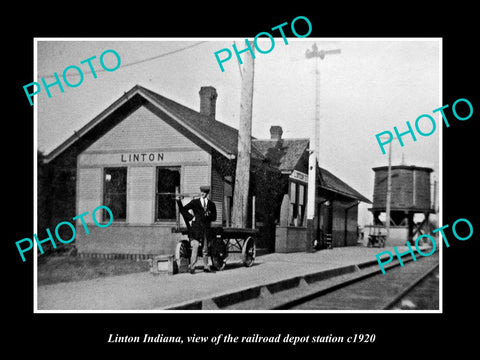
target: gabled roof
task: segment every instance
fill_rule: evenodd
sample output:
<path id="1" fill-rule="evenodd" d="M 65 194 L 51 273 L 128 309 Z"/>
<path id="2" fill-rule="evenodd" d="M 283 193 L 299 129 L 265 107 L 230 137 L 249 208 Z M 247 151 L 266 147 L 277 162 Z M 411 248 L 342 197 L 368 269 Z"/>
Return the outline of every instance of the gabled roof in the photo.
<path id="1" fill-rule="evenodd" d="M 211 118 L 139 85 L 136 85 L 111 105 L 105 110 L 76 132 L 45 157 L 45 161 L 48 162 L 52 160 L 94 128 L 99 126 L 104 121 L 108 121 L 109 116 L 115 111 L 129 102 L 133 101 L 132 99 L 139 96 L 149 102 L 176 122 L 185 129 L 189 131 L 213 148 L 226 157 L 233 160 L 237 155 L 238 130 L 221 122 Z M 259 159 L 265 159 L 259 150 L 252 144 L 252 157 Z"/>
<path id="2" fill-rule="evenodd" d="M 372 202 L 357 191 L 348 185 L 330 172 L 325 169 L 320 168 L 320 176 L 319 187 L 328 190 L 338 193 L 357 200 L 372 204 Z"/>
<path id="3" fill-rule="evenodd" d="M 211 118 L 139 85 L 135 86 L 123 95 L 93 119 L 66 140 L 45 157 L 45 162 L 49 162 L 55 158 L 90 132 L 96 130 L 103 131 L 102 123 L 112 121 L 112 117 L 119 109 L 136 101 L 138 103 L 139 98 L 150 103 L 163 113 L 167 114 L 171 119 L 229 159 L 235 159 L 237 152 L 238 130 L 221 122 Z M 252 137 L 252 147 L 251 154 L 253 159 L 269 160 L 270 165 L 283 172 L 292 172 L 308 148 L 310 139 L 259 140 Z M 319 169 L 320 187 L 370 204 L 372 202 L 325 169 Z"/>
<path id="4" fill-rule="evenodd" d="M 175 115 L 189 124 L 194 128 L 196 132 L 203 134 L 207 138 L 211 139 L 216 145 L 230 154 L 236 155 L 238 150 L 238 130 L 223 123 L 200 113 L 174 101 L 145 88 L 141 87 L 141 88 L 165 108 Z M 264 158 L 259 151 L 252 145 L 252 156 Z"/>
<path id="5" fill-rule="evenodd" d="M 302 156 L 303 156 L 309 145 L 309 139 L 290 139 L 270 140 L 255 139 L 252 142 L 264 157 L 270 160 L 271 165 L 277 167 L 282 172 L 290 172 L 294 170 Z"/>
<path id="6" fill-rule="evenodd" d="M 309 139 L 292 139 L 268 140 L 256 139 L 252 141 L 258 149 L 266 158 L 270 160 L 270 164 L 283 172 L 292 172 L 295 168 L 304 154 L 308 151 L 309 143 Z M 372 202 L 357 191 L 348 185 L 330 172 L 323 168 L 319 168 L 318 178 L 319 187 L 342 195 L 351 198 L 371 204 Z"/>

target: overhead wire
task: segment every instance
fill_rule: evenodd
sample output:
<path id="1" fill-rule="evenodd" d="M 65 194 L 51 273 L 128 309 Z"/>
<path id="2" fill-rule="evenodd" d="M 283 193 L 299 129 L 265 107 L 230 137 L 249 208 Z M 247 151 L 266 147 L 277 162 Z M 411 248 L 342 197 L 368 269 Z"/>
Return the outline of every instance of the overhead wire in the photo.
<path id="1" fill-rule="evenodd" d="M 143 63 L 150 61 L 167 56 L 195 47 L 204 43 L 208 41 L 202 41 L 191 45 L 164 53 L 155 56 L 140 60 L 134 61 L 123 65 L 119 68 L 123 68 Z M 54 75 L 48 75 L 42 76 L 40 75 L 37 77 L 42 78 L 53 78 L 56 76 Z M 103 69 L 95 69 L 95 73 L 99 73 L 107 70 Z M 67 74 L 67 76 L 78 76 L 81 74 L 77 73 L 69 73 L 71 74 Z M 90 71 L 82 71 L 82 74 L 89 74 L 93 72 L 89 70 Z"/>

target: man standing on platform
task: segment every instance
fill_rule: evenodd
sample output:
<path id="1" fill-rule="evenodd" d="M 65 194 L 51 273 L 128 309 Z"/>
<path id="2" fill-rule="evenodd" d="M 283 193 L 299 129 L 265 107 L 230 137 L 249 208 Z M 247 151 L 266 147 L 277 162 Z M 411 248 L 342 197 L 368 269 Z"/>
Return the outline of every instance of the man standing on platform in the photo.
<path id="1" fill-rule="evenodd" d="M 200 186 L 201 197 L 193 200 L 183 207 L 185 211 L 192 210 L 194 217 L 191 227 L 190 242 L 192 250 L 189 270 L 191 274 L 195 274 L 195 267 L 198 256 L 198 247 L 203 243 L 202 256 L 203 254 L 204 272 L 214 272 L 208 265 L 208 247 L 211 240 L 211 222 L 215 221 L 217 217 L 216 208 L 215 204 L 207 198 L 210 192 L 210 186 Z"/>

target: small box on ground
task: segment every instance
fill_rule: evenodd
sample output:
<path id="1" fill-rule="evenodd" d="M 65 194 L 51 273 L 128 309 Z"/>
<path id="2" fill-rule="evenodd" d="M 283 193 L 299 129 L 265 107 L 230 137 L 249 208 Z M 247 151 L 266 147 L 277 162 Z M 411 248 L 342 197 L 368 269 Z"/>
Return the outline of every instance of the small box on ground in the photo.
<path id="1" fill-rule="evenodd" d="M 150 269 L 151 274 L 167 274 L 172 275 L 178 272 L 174 259 L 174 255 L 157 255 L 159 256 L 154 256 L 151 260 Z"/>

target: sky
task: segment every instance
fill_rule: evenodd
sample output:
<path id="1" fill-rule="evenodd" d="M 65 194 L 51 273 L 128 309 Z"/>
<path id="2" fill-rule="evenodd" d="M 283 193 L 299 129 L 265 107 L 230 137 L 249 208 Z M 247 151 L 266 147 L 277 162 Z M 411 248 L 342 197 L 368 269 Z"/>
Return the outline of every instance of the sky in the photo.
<path id="1" fill-rule="evenodd" d="M 341 49 L 340 54 L 327 54 L 323 60 L 318 60 L 320 83 L 319 165 L 328 170 L 368 198 L 372 200 L 374 175 L 372 167 L 387 165 L 388 157 L 382 153 L 374 135 L 387 130 L 393 132 L 394 125 L 401 131 L 407 131 L 407 120 L 414 127 L 417 116 L 429 113 L 437 122 L 437 130 L 428 137 L 417 136 L 416 143 L 408 136 L 404 137 L 404 148 L 397 142 L 392 143 L 392 163 L 430 167 L 434 169 L 432 180 L 438 180 L 440 140 L 443 126 L 439 114 L 431 112 L 443 105 L 441 101 L 441 40 L 434 38 L 375 38 L 288 38 L 288 44 L 281 38 L 276 38 L 273 50 L 267 54 L 256 53 L 255 64 L 252 133 L 256 138 L 270 138 L 269 128 L 273 125 L 282 126 L 284 138 L 310 138 L 314 131 L 316 88 L 315 60 L 306 58 L 305 53 L 315 42 L 320 50 Z M 214 86 L 218 93 L 216 119 L 236 128 L 239 128 L 240 96 L 241 80 L 238 61 L 235 56 L 223 64 L 225 71 L 221 71 L 213 53 L 226 47 L 232 51 L 232 42 L 236 41 L 238 49 L 244 49 L 245 38 L 165 39 L 95 39 L 57 39 L 43 38 L 37 40 L 36 82 L 44 77 L 47 84 L 54 83 L 53 73 L 57 72 L 60 77 L 66 67 L 76 64 L 85 72 L 83 82 L 75 88 L 64 85 L 63 94 L 56 85 L 50 88 L 52 97 L 48 98 L 44 88 L 35 96 L 37 148 L 47 154 L 137 84 L 198 111 L 200 106 L 199 90 L 201 86 Z M 121 66 L 113 72 L 103 71 L 99 62 L 100 54 L 109 49 L 115 50 L 121 58 Z M 360 204 L 359 224 L 371 223 L 371 215 L 366 209 L 372 205 Z M 88 65 L 79 63 L 95 55 L 92 64 L 98 74 L 95 80 L 90 72 Z M 116 61 L 111 53 L 104 57 L 107 67 L 115 67 Z M 271 41 L 267 39 L 258 42 L 261 49 L 268 49 Z M 79 80 L 72 69 L 68 78 L 72 84 Z M 431 124 L 420 123 L 420 127 L 425 133 L 431 129 Z M 171 55 L 159 56 L 174 51 Z"/>

